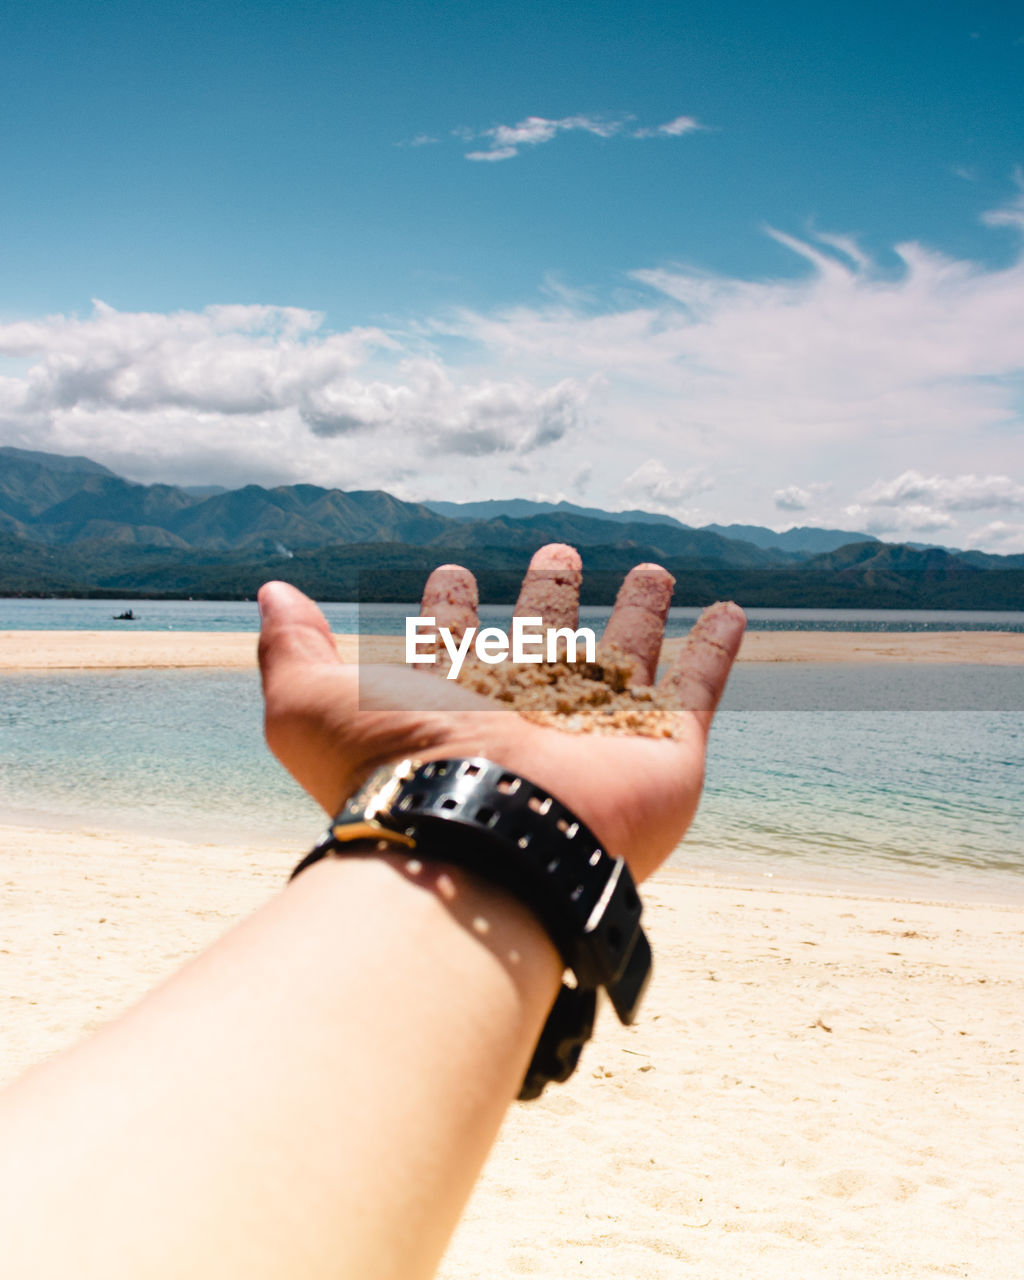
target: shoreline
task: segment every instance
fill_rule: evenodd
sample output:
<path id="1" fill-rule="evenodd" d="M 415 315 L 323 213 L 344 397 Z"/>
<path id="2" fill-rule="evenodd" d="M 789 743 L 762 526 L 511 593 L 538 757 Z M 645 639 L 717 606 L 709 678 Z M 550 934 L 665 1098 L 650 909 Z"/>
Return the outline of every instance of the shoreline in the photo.
<path id="1" fill-rule="evenodd" d="M 621 1028 L 606 1008 L 574 1078 L 531 1104 L 513 1107 L 441 1269 L 438 1280 L 482 1280 L 495 1274 L 532 1274 L 547 1280 L 585 1272 L 589 1280 L 741 1275 L 764 1280 L 826 1273 L 837 1280 L 963 1274 L 1017 1280 L 1022 1256 L 1005 1229 L 1020 1213 L 1019 1142 L 1006 1108 L 1019 1092 L 1019 1046 L 1024 1040 L 1024 906 L 923 902 L 901 896 L 874 897 L 793 885 L 708 884 L 688 870 L 660 871 L 643 889 L 655 962 L 654 981 L 636 1024 Z M 282 886 L 295 858 L 293 849 L 214 845 L 95 830 L 21 829 L 4 824 L 0 842 L 6 873 L 0 891 L 3 1026 L 0 1079 L 5 1081 L 116 1015 Z"/>
<path id="2" fill-rule="evenodd" d="M 703 845 L 699 833 L 682 841 L 658 875 L 697 890 L 772 894 L 785 893 L 869 902 L 899 902 L 923 906 L 989 908 L 996 910 L 1024 910 L 1024 881 L 1018 872 L 993 873 L 984 869 L 948 871 L 908 864 L 904 871 L 870 865 L 858 868 L 840 860 L 802 859 L 794 865 L 767 852 L 761 857 L 747 853 L 737 857 L 717 854 Z M 326 817 L 311 800 L 308 812 L 271 830 L 240 829 L 236 821 L 216 821 L 216 815 L 196 815 L 186 823 L 147 818 L 136 810 L 56 813 L 31 805 L 0 805 L 0 861 L 7 848 L 25 845 L 74 844 L 79 838 L 112 846 L 166 842 L 181 849 L 206 850 L 218 858 L 244 847 L 251 858 L 298 857 L 319 833 Z"/>
<path id="3" fill-rule="evenodd" d="M 0 631 L 0 671 L 28 671 L 203 668 L 255 668 L 257 635 L 253 632 L 220 632 Z M 808 662 L 962 664 L 1024 666 L 1024 634 L 994 631 L 924 632 L 747 631 L 740 651 L 739 662 L 788 663 Z M 346 662 L 403 662 L 404 644 L 402 636 L 335 636 L 339 656 Z M 669 662 L 686 640 L 673 637 L 663 645 L 662 659 Z"/>

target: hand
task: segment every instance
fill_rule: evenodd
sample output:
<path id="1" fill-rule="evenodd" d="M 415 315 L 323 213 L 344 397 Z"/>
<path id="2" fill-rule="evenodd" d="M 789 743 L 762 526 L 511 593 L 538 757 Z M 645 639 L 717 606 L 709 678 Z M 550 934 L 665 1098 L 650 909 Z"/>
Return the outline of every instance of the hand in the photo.
<path id="1" fill-rule="evenodd" d="M 266 736 L 272 751 L 299 782 L 332 816 L 373 767 L 405 757 L 485 756 L 547 788 L 590 826 L 611 855 L 626 857 L 637 882 L 651 874 L 682 838 L 696 810 L 702 785 L 707 734 L 742 636 L 746 619 L 736 604 L 715 604 L 700 617 L 680 655 L 659 684 L 679 708 L 679 727 L 675 739 L 566 733 L 531 722 L 450 682 L 407 667 L 388 668 L 386 706 L 360 710 L 358 668 L 339 660 L 326 619 L 312 601 L 287 583 L 267 583 L 259 593 L 262 621 L 259 652 L 266 708 Z M 640 565 L 627 575 L 602 640 L 633 656 L 637 683 L 653 682 L 674 580 L 660 566 Z M 581 563 L 575 550 L 554 543 L 535 554 L 516 609 L 517 616 L 541 616 L 545 626 L 575 626 Z M 457 566 L 444 566 L 429 578 L 420 611 L 453 628 L 476 624 L 476 589 L 471 574 Z"/>

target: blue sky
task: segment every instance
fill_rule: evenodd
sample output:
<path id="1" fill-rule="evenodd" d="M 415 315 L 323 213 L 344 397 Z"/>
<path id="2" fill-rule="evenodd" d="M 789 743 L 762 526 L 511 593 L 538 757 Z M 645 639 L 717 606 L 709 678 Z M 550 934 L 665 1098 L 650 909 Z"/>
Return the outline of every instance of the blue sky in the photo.
<path id="1" fill-rule="evenodd" d="M 1024 262 L 1024 10 L 1006 4 L 598 3 L 585 4 L 103 3 L 6 2 L 0 22 L 0 442 L 90 455 L 137 479 L 228 483 L 312 480 L 348 488 L 382 486 L 405 497 L 561 496 L 590 505 L 650 507 L 692 522 L 814 523 L 1001 551 L 1024 549 Z"/>

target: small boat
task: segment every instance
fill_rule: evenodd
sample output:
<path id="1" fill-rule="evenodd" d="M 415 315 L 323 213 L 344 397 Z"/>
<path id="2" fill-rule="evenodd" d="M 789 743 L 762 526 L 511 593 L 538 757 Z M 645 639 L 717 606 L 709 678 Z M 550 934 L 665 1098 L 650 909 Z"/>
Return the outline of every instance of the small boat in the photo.
<path id="1" fill-rule="evenodd" d="M 113 620 L 123 620 L 132 621 L 136 620 L 133 610 L 131 608 L 117 615 L 113 615 Z"/>

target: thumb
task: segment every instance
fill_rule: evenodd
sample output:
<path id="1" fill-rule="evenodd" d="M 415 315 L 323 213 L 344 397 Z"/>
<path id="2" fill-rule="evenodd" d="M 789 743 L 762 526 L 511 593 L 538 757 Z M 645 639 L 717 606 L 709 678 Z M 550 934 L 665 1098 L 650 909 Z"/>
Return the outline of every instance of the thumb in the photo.
<path id="1" fill-rule="evenodd" d="M 285 582 L 273 581 L 263 585 L 258 593 L 261 621 L 258 655 L 264 686 L 298 668 L 312 664 L 335 663 L 339 661 L 329 626 L 322 612 L 312 600 L 296 588 Z"/>

